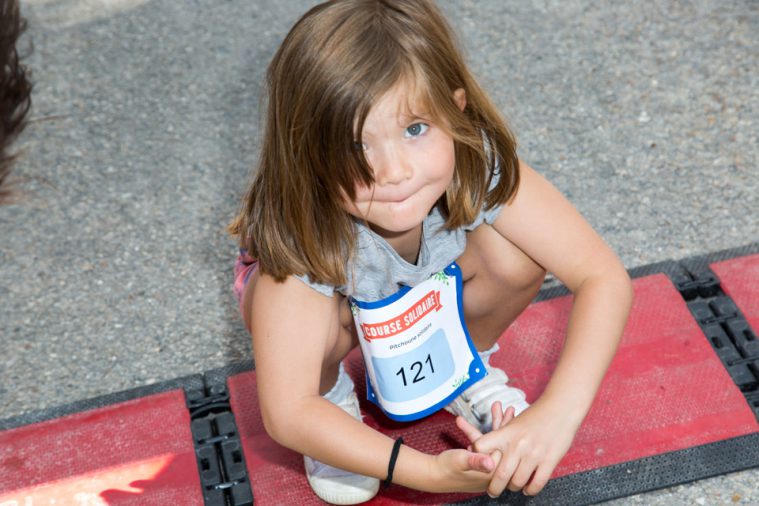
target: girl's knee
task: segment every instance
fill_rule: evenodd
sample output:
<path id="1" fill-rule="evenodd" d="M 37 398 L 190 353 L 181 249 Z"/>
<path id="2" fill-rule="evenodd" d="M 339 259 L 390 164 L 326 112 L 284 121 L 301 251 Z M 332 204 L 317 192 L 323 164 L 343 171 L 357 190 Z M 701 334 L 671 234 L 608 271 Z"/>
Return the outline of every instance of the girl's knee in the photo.
<path id="1" fill-rule="evenodd" d="M 336 364 L 340 362 L 350 351 L 358 345 L 357 335 L 354 324 L 353 318 L 347 300 L 343 296 L 339 302 L 337 324 L 334 335 L 330 340 L 330 345 L 327 350 L 325 358 L 325 362 Z"/>
<path id="2" fill-rule="evenodd" d="M 339 365 L 352 349 L 358 345 L 356 333 L 352 324 L 347 324 L 343 319 L 341 315 L 335 334 L 328 344 L 322 365 L 322 369 L 320 385 L 320 393 L 323 394 L 328 391 L 333 387 L 338 376 Z"/>
<path id="3" fill-rule="evenodd" d="M 537 293 L 540 289 L 546 277 L 546 271 L 529 257 L 523 253 L 524 257 L 519 262 L 501 269 L 498 276 L 503 283 L 509 286 L 514 290 L 522 292 L 533 292 Z"/>
<path id="4" fill-rule="evenodd" d="M 526 292 L 538 291 L 542 285 L 546 275 L 546 270 L 510 241 L 503 237 L 491 225 L 482 225 L 469 235 L 467 249 L 472 249 L 470 257 L 476 258 L 478 262 L 475 275 L 481 278 L 485 278 L 497 286 L 502 287 L 507 287 L 509 291 Z"/>

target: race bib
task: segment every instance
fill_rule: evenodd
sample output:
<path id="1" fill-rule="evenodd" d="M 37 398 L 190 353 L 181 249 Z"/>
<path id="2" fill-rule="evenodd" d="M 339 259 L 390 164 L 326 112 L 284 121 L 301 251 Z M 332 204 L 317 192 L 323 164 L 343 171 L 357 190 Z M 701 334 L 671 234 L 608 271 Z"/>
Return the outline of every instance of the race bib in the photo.
<path id="1" fill-rule="evenodd" d="M 462 282 L 460 269 L 455 262 L 415 287 L 404 287 L 395 294 L 377 302 L 366 302 L 351 298 L 350 303 L 365 363 L 367 379 L 367 398 L 379 406 L 389 418 L 399 421 L 410 421 L 425 417 L 447 405 L 464 390 L 486 375 L 486 370 L 470 338 L 463 319 Z"/>

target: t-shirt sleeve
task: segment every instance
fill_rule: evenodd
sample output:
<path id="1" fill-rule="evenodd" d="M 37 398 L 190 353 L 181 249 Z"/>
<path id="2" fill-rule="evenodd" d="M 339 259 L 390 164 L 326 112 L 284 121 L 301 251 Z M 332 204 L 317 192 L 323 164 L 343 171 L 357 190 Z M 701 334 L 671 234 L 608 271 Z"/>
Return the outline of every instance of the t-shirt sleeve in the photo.
<path id="1" fill-rule="evenodd" d="M 487 208 L 484 204 L 475 220 L 471 224 L 464 226 L 464 230 L 471 231 L 484 223 L 493 224 L 503 208 L 503 204 L 499 204 L 491 208 Z M 500 178 L 500 169 L 497 165 L 494 174 L 488 189 L 488 193 L 496 186 Z"/>
<path id="2" fill-rule="evenodd" d="M 311 288 L 324 295 L 331 297 L 333 296 L 336 290 L 334 286 L 330 285 L 313 282 L 308 275 L 297 275 L 293 277 L 295 277 Z"/>

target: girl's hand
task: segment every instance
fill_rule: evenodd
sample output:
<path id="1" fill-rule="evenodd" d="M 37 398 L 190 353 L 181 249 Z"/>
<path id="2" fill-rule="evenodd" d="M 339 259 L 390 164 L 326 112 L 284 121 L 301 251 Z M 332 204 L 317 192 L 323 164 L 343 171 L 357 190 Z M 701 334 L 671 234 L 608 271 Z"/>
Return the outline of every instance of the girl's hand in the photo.
<path id="1" fill-rule="evenodd" d="M 496 430 L 505 426 L 515 417 L 515 409 L 511 406 L 502 412 L 502 405 L 500 401 L 496 401 L 491 407 L 492 421 L 492 430 Z M 464 432 L 471 442 L 474 442 L 484 435 L 484 434 L 471 424 L 463 417 L 457 415 L 456 420 L 457 427 Z M 497 465 L 500 460 L 500 452 L 497 452 L 499 457 L 495 460 Z M 472 445 L 469 445 L 467 449 L 472 451 Z"/>
<path id="2" fill-rule="evenodd" d="M 494 415 L 493 431 L 484 435 L 462 418 L 457 417 L 457 425 L 469 438 L 475 451 L 491 455 L 495 460 L 499 460 L 496 470 L 487 488 L 488 493 L 492 498 L 501 495 L 506 488 L 515 492 L 521 490 L 527 495 L 535 495 L 541 491 L 550 477 L 555 467 L 568 450 L 581 422 L 568 419 L 557 406 L 539 400 L 512 421 L 513 407 L 509 409 L 497 423 Z M 492 408 L 496 409 L 497 402 Z"/>
<path id="3" fill-rule="evenodd" d="M 439 491 L 481 492 L 487 490 L 489 484 L 493 478 L 493 472 L 499 463 L 502 454 L 498 450 L 491 455 L 473 452 L 471 444 L 466 450 L 457 449 L 445 451 L 434 457 L 434 475 L 440 484 Z M 510 407 L 506 412 L 502 413 L 500 402 L 496 402 L 492 407 L 493 413 L 493 427 L 505 426 L 513 417 L 514 409 Z M 465 432 L 471 441 L 475 441 L 483 435 L 461 417 L 457 417 L 458 426 Z"/>
<path id="4" fill-rule="evenodd" d="M 484 492 L 493 478 L 493 472 L 496 468 L 497 463 L 490 455 L 477 453 L 462 449 L 454 449 L 444 451 L 433 457 L 433 466 L 432 473 L 438 486 L 434 487 L 437 492 Z"/>

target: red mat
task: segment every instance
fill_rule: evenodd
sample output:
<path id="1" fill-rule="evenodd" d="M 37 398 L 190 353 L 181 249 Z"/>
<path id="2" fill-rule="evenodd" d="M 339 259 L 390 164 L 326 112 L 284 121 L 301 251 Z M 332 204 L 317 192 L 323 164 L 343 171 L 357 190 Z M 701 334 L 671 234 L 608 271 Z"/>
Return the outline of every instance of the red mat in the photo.
<path id="1" fill-rule="evenodd" d="M 619 352 L 612 364 L 595 402 L 572 447 L 554 473 L 556 477 L 722 440 L 759 431 L 759 424 L 692 317 L 681 297 L 664 274 L 634 280 L 635 302 Z M 256 504 L 321 504 L 310 489 L 303 473 L 302 457 L 276 444 L 266 435 L 257 405 L 254 371 L 229 378 L 231 399 L 243 445 Z M 531 305 L 501 338 L 501 351 L 490 360 L 506 370 L 514 385 L 523 388 L 532 402 L 542 392 L 558 358 L 571 306 L 571 297 L 563 297 Z M 366 423 L 393 437 L 403 435 L 406 444 L 431 454 L 466 442 L 455 427 L 452 415 L 441 412 L 414 424 L 392 423 L 367 402 L 362 402 Z M 396 486 L 377 495 L 372 504 L 435 504 L 452 502 L 470 496 L 465 494 L 426 494 Z M 363 366 L 357 350 L 349 356 L 349 370 L 361 394 L 365 388 Z"/>
<path id="2" fill-rule="evenodd" d="M 748 321 L 754 331 L 759 331 L 759 254 L 756 254 L 713 264 L 710 266 L 720 280 L 722 289 L 731 297 Z"/>
<path id="3" fill-rule="evenodd" d="M 15 506 L 62 505 L 69 506 L 89 506 L 202 505 L 203 501 L 190 428 L 190 420 L 182 390 L 176 390 L 0 432 L 0 505 Z"/>

